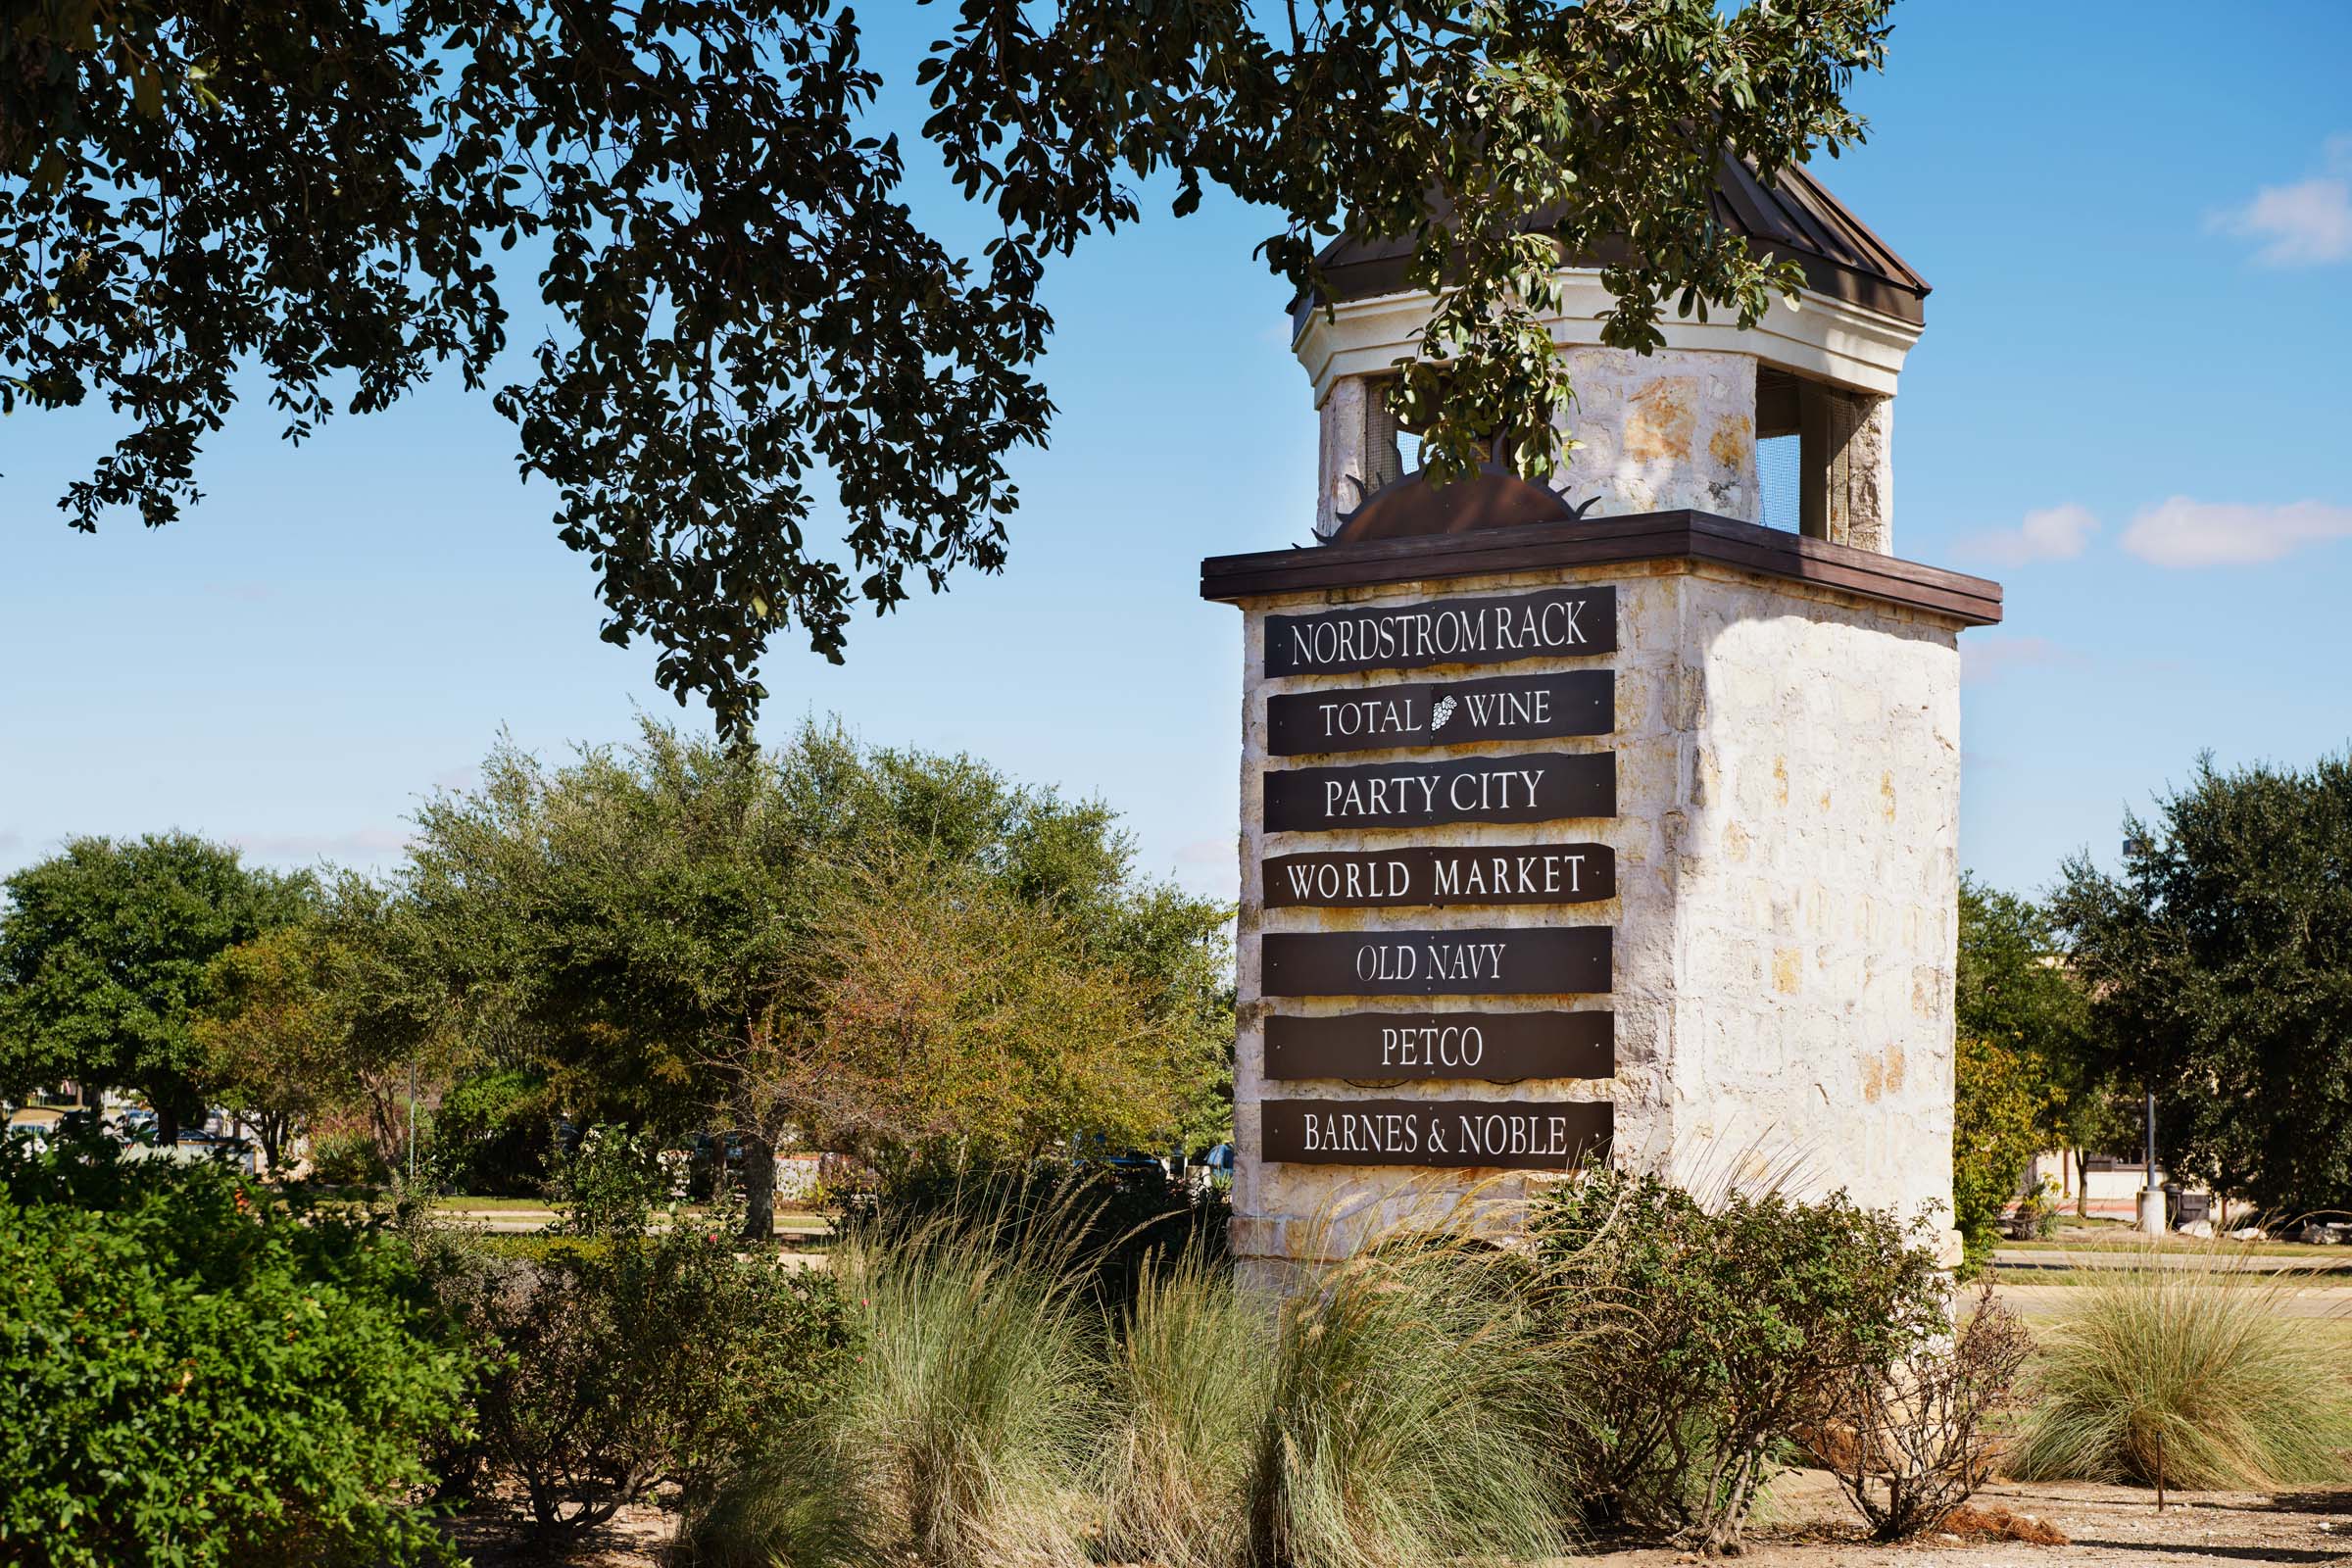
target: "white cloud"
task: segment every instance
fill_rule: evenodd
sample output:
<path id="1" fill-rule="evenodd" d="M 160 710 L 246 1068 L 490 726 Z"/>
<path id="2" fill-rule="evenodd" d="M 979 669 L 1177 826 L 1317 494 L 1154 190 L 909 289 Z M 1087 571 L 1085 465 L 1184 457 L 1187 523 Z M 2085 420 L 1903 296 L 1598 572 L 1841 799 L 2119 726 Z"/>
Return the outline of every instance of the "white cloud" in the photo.
<path id="1" fill-rule="evenodd" d="M 2138 513 L 2121 538 L 2125 550 L 2141 559 L 2166 567 L 2251 564 L 2278 560 L 2305 546 L 2352 536 L 2352 508 L 2306 501 L 2275 506 L 2199 502 L 2178 495 Z"/>
<path id="2" fill-rule="evenodd" d="M 2100 526 L 2096 517 L 2082 506 L 2068 504 L 2027 513 L 2017 528 L 1984 531 L 1964 538 L 1957 547 L 1962 555 L 2002 564 L 2014 565 L 2039 561 L 2072 559 L 2081 555 Z"/>
<path id="3" fill-rule="evenodd" d="M 2290 184 L 2262 187 L 2247 204 L 2209 216 L 2207 229 L 2263 242 L 2253 258 L 2260 265 L 2280 268 L 2317 266 L 2352 260 L 2352 134 L 2330 138 L 2326 151 L 2327 173 Z"/>
<path id="4" fill-rule="evenodd" d="M 2087 663 L 2084 655 L 2039 636 L 1993 636 L 1972 635 L 1961 642 L 1963 683 L 1985 684 L 2022 669 L 2059 667 Z"/>

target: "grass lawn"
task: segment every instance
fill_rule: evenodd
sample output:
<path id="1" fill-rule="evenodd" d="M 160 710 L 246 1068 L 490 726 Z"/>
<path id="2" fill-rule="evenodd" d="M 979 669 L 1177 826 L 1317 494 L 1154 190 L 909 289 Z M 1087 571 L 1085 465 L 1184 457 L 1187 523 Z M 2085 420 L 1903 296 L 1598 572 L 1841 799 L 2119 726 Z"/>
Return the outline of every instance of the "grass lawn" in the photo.
<path id="1" fill-rule="evenodd" d="M 2204 1250 L 2293 1258 L 2352 1267 L 2352 1248 L 2277 1242 L 2236 1242 L 2169 1235 L 2157 1248 L 2167 1253 L 2193 1253 Z M 2058 1253 L 2081 1252 L 2140 1252 L 2148 1250 L 2151 1242 L 2134 1231 L 2120 1235 L 2094 1235 L 2074 1239 L 2000 1242 L 2001 1250 Z"/>

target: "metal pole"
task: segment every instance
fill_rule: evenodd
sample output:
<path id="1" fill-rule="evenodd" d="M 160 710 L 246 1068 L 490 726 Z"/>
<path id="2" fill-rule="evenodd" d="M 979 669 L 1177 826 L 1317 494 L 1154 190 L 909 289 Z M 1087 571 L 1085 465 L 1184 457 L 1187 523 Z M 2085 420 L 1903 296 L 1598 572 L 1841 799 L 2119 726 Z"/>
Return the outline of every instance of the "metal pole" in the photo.
<path id="1" fill-rule="evenodd" d="M 2138 1229 L 2145 1235 L 2160 1238 L 2166 1234 L 2168 1217 L 2165 1196 L 2156 1186 L 2155 1122 L 2155 1099 L 2151 1086 L 2143 1094 L 2143 1187 L 2138 1199 Z"/>

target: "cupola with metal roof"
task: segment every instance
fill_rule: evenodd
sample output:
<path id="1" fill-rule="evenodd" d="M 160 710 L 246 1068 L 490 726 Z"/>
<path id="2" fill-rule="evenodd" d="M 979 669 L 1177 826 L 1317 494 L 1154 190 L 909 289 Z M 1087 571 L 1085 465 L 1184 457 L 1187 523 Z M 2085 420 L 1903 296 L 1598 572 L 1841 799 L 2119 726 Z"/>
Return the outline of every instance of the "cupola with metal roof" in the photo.
<path id="1" fill-rule="evenodd" d="M 1321 256 L 1327 295 L 1294 303 L 1294 350 L 1309 375 L 1322 419 L 1317 536 L 1336 542 L 1689 508 L 1891 555 L 1891 404 L 1904 359 L 1923 328 L 1928 282 L 1803 167 L 1790 167 L 1769 185 L 1738 159 L 1726 158 L 1718 174 L 1715 214 L 1758 254 L 1796 262 L 1805 287 L 1744 331 L 1730 319 L 1663 319 L 1664 348 L 1646 356 L 1601 346 L 1598 326 L 1610 304 L 1595 258 L 1575 258 L 1560 270 L 1561 305 L 1547 325 L 1569 360 L 1577 402 L 1560 418 L 1580 444 L 1553 484 L 1556 498 L 1496 468 L 1451 486 L 1428 487 L 1410 473 L 1412 434 L 1398 429 L 1379 386 L 1415 350 L 1433 301 L 1404 281 L 1409 241 L 1341 238 Z"/>

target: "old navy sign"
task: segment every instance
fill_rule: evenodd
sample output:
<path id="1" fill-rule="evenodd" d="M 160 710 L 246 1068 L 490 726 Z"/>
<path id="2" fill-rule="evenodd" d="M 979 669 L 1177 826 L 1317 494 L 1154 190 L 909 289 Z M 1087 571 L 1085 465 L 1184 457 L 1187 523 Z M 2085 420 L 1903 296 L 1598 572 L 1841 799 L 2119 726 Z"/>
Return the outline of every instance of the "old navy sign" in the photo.
<path id="1" fill-rule="evenodd" d="M 1269 770 L 1262 775 L 1264 825 L 1268 831 L 1322 831 L 1354 828 L 1415 827 L 1457 822 L 1523 823 L 1577 817 L 1606 817 L 1616 815 L 1615 755 L 1544 753 L 1453 760 Z"/>
<path id="2" fill-rule="evenodd" d="M 1612 930 L 1606 926 L 1267 934 L 1261 938 L 1261 994 L 1265 996 L 1321 996 L 1557 995 L 1605 993 L 1611 989 Z"/>
<path id="3" fill-rule="evenodd" d="M 1417 906 L 1566 904 L 1605 901 L 1615 896 L 1614 851 L 1596 842 L 1450 847 L 1412 847 L 1371 852 L 1313 852 L 1266 858 L 1262 865 L 1262 904 L 1266 906 L 1380 907 Z"/>
<path id="4" fill-rule="evenodd" d="M 1271 1080 L 1325 1079 L 1369 1080 L 1469 1079 L 1506 1082 L 1529 1078 L 1609 1078 L 1615 1074 L 1614 1014 L 1607 1010 L 1506 1012 L 1451 1011 L 1441 1013 L 1358 1012 L 1325 1016 L 1268 1015 L 1264 1021 L 1264 1076 Z"/>
<path id="5" fill-rule="evenodd" d="M 1614 672 L 1607 670 L 1576 670 L 1445 683 L 1408 684 L 1273 697 L 1268 700 L 1268 752 L 1280 756 L 1609 734 L 1614 722 Z"/>
<path id="6" fill-rule="evenodd" d="M 1565 1170 L 1604 1156 L 1613 1133 L 1613 1105 L 1599 1102 L 1434 1101 L 1398 1100 L 1294 1100 L 1264 1102 L 1259 1109 L 1261 1158 L 1284 1162 Z"/>
<path id="7" fill-rule="evenodd" d="M 1617 648 L 1615 588 L 1605 586 L 1499 596 L 1450 598 L 1389 607 L 1357 607 L 1298 615 L 1269 615 L 1265 620 L 1264 674 L 1272 676 L 1502 662 L 1525 659 L 1611 653 Z"/>

